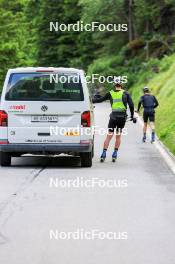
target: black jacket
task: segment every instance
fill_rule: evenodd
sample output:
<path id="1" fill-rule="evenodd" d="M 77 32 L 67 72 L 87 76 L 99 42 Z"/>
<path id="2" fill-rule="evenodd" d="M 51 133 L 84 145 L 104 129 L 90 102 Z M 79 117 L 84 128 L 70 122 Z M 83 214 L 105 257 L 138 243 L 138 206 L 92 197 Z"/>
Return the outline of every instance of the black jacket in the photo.
<path id="1" fill-rule="evenodd" d="M 143 106 L 145 111 L 147 111 L 148 109 L 148 111 L 152 110 L 158 106 L 159 104 L 155 96 L 154 96 L 150 94 L 143 94 L 145 95 L 141 96 L 138 106 L 138 111 L 140 110 L 141 106 Z"/>
<path id="2" fill-rule="evenodd" d="M 127 91 L 124 91 L 122 99 L 123 101 L 123 103 L 127 109 L 127 105 L 129 105 L 130 113 L 131 113 L 131 117 L 135 116 L 134 115 L 134 104 L 132 99 L 130 95 Z M 106 93 L 103 97 L 96 99 L 91 100 L 94 102 L 92 103 L 100 103 L 107 100 L 111 100 L 110 101 L 112 107 L 113 100 L 110 93 L 111 92 Z"/>

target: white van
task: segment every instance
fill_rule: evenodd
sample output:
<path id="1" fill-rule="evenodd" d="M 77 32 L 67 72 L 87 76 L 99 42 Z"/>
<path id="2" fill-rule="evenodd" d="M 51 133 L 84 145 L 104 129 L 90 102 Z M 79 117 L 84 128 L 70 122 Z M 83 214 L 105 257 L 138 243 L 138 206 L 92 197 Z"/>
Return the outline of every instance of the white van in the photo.
<path id="1" fill-rule="evenodd" d="M 83 71 L 71 68 L 18 68 L 9 70 L 6 77 L 2 93 L 0 105 L 0 164 L 3 166 L 9 166 L 11 163 L 11 157 L 16 156 L 20 156 L 27 153 L 32 154 L 55 155 L 63 153 L 80 156 L 82 167 L 91 167 L 92 163 L 94 139 L 93 130 L 93 109 L 85 77 Z"/>

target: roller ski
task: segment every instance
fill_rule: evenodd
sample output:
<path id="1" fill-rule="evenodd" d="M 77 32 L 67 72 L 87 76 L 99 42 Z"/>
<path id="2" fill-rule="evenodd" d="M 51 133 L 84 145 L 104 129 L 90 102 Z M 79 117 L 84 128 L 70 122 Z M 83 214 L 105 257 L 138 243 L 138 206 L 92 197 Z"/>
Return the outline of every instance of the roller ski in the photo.
<path id="1" fill-rule="evenodd" d="M 106 150 L 103 150 L 102 154 L 100 158 L 100 162 L 104 162 L 106 158 Z"/>
<path id="2" fill-rule="evenodd" d="M 116 162 L 117 158 L 117 153 L 118 155 L 117 150 L 115 150 L 112 155 L 112 162 Z"/>

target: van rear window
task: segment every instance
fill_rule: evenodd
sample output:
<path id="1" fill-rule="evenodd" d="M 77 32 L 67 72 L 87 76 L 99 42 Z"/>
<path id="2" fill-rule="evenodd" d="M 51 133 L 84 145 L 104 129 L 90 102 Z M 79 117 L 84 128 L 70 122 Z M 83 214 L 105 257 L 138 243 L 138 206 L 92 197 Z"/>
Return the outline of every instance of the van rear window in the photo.
<path id="1" fill-rule="evenodd" d="M 83 101 L 84 99 L 82 86 L 80 76 L 77 74 L 61 74 L 53 73 L 55 74 L 47 73 L 13 73 L 10 77 L 6 94 L 6 100 L 15 101 Z"/>

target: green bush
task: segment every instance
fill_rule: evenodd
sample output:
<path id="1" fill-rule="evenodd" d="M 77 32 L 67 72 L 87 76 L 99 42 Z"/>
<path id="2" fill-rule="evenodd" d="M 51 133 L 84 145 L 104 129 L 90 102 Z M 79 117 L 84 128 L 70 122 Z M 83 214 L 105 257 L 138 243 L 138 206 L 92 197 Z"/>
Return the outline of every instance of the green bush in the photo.
<path id="1" fill-rule="evenodd" d="M 137 50 L 142 48 L 146 45 L 145 44 L 144 40 L 140 39 L 136 39 L 134 40 L 129 42 L 127 46 L 129 50 Z"/>

